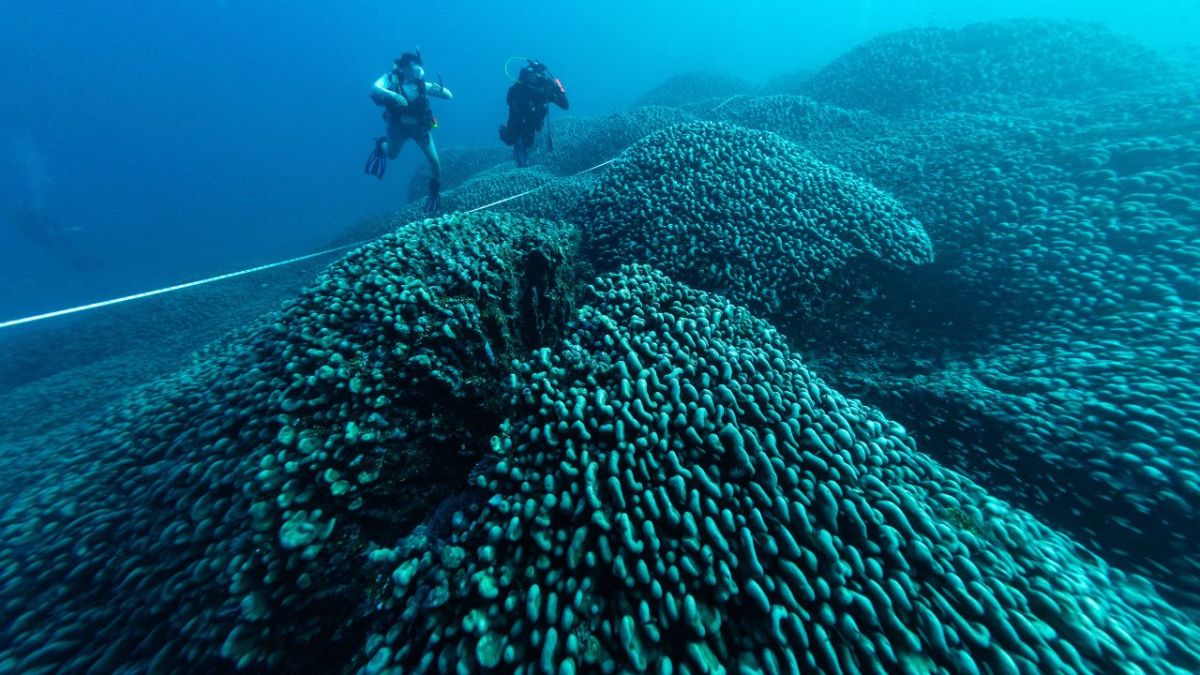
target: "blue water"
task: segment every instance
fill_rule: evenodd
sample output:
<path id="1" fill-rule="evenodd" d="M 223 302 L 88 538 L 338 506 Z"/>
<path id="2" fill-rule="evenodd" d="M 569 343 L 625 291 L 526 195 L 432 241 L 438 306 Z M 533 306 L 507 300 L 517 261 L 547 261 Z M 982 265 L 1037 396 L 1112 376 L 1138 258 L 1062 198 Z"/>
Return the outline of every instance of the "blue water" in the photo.
<path id="1" fill-rule="evenodd" d="M 408 197 L 402 176 L 421 158 L 410 147 L 385 184 L 368 179 L 358 170 L 381 124 L 364 91 L 400 52 L 421 45 L 431 74 L 440 73 L 456 95 L 455 102 L 436 106 L 442 124 L 435 137 L 442 147 L 495 143 L 495 127 L 503 121 L 504 60 L 511 55 L 534 56 L 549 62 L 569 87 L 574 114 L 591 115 L 618 110 L 671 74 L 702 67 L 758 81 L 801 67 L 816 67 L 874 33 L 917 25 L 948 25 L 1008 15 L 1049 15 L 1102 20 L 1157 47 L 1175 48 L 1200 31 L 1196 11 L 1186 2 L 1112 3 L 1068 2 L 909 3 L 647 3 L 627 1 L 570 7 L 546 3 L 431 3 L 427 6 L 377 2 L 289 7 L 264 2 L 74 2 L 63 4 L 7 0 L 0 4 L 0 205 L 0 217 L 12 221 L 14 210 L 33 209 L 63 230 L 50 245 L 15 234 L 10 221 L 0 230 L 0 319 L 46 311 L 225 271 L 309 251 L 357 220 L 394 210 Z"/>

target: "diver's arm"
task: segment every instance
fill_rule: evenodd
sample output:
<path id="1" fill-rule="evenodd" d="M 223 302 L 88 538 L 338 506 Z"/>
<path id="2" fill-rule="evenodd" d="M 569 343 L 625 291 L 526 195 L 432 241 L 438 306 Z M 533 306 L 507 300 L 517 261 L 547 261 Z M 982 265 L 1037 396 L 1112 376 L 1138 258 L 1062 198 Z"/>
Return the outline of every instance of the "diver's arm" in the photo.
<path id="1" fill-rule="evenodd" d="M 373 86 L 370 94 L 372 99 L 378 101 L 391 101 L 400 106 L 406 106 L 408 102 L 403 95 L 389 89 L 389 75 L 385 74 L 376 80 Z"/>
<path id="2" fill-rule="evenodd" d="M 569 109 L 569 104 L 564 87 L 559 79 L 552 76 L 548 81 L 544 81 L 544 85 L 542 91 L 544 98 L 548 103 L 553 103 L 560 108 L 564 110 Z"/>
<path id="3" fill-rule="evenodd" d="M 569 103 L 564 89 L 563 89 L 559 83 L 558 89 L 552 102 L 563 110 L 569 110 Z"/>
<path id="4" fill-rule="evenodd" d="M 452 92 L 442 84 L 426 82 L 426 91 L 427 95 L 449 100 L 453 98 Z"/>

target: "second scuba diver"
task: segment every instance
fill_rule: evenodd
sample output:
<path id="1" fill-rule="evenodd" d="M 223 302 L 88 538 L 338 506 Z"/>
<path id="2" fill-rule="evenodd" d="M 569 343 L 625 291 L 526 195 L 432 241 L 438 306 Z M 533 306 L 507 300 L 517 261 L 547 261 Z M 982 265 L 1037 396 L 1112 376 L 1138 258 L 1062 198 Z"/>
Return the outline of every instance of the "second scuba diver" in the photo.
<path id="1" fill-rule="evenodd" d="M 500 127 L 499 132 L 500 138 L 505 144 L 513 147 L 513 158 L 521 168 L 529 165 L 529 151 L 533 144 L 535 135 L 545 124 L 548 114 L 548 103 L 553 103 L 563 110 L 567 110 L 569 106 L 564 87 L 543 63 L 529 59 L 527 65 L 521 69 L 518 79 L 509 89 L 506 97 L 509 110 L 507 124 Z"/>
<path id="2" fill-rule="evenodd" d="M 367 159 L 366 172 L 382 179 L 386 166 L 386 159 L 396 159 L 406 140 L 414 140 L 428 159 L 431 173 L 428 196 L 424 205 L 426 211 L 436 211 L 440 206 L 440 161 L 430 130 L 437 126 L 429 101 L 430 97 L 451 99 L 453 93 L 440 82 L 434 83 L 425 81 L 420 50 L 405 54 L 395 60 L 393 69 L 376 80 L 370 94 L 373 101 L 385 109 L 384 118 L 387 123 L 387 135 L 376 139 L 376 149 Z"/>

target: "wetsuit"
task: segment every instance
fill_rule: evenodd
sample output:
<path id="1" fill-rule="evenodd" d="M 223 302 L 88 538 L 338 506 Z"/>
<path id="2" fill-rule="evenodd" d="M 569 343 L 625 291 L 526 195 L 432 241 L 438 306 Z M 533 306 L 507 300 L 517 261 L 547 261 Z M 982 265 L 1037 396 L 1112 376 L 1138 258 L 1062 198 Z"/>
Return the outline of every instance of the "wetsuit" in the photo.
<path id="1" fill-rule="evenodd" d="M 500 138 L 506 145 L 513 146 L 515 150 L 526 150 L 533 145 L 535 134 L 543 129 L 548 113 L 548 107 L 551 102 L 565 111 L 570 107 L 563 86 L 544 69 L 527 67 L 522 69 L 519 81 L 509 88 L 506 99 L 509 108 L 508 123 L 500 128 Z"/>
<path id="2" fill-rule="evenodd" d="M 452 97 L 450 91 L 441 85 L 420 80 L 416 82 L 402 81 L 399 75 L 394 71 L 382 76 L 375 82 L 372 97 L 385 108 L 384 118 L 387 122 L 388 157 L 394 159 L 405 141 L 411 139 L 424 148 L 429 145 L 431 139 L 429 131 L 432 126 L 433 117 L 429 102 L 430 96 L 448 99 Z M 406 105 L 400 105 L 395 96 L 400 96 L 406 101 Z"/>
<path id="3" fill-rule="evenodd" d="M 415 141 L 427 158 L 430 168 L 429 194 L 425 203 L 426 211 L 436 211 L 440 204 L 441 168 L 436 146 L 430 134 L 435 122 L 429 102 L 430 96 L 446 99 L 452 99 L 451 91 L 441 84 L 426 82 L 423 78 L 423 69 L 416 67 L 406 79 L 399 67 L 377 79 L 370 94 L 374 101 L 385 108 L 384 118 L 387 123 L 387 136 L 377 140 L 376 149 L 367 164 L 367 172 L 382 178 L 385 159 L 395 159 L 406 141 L 410 139 Z"/>

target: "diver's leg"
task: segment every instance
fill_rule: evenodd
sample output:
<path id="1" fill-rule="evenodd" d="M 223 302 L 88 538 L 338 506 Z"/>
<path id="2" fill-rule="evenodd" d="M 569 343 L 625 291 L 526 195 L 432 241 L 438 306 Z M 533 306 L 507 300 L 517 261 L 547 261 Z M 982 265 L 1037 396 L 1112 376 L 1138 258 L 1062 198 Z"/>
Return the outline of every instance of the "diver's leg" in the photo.
<path id="1" fill-rule="evenodd" d="M 527 126 L 522 129 L 517 145 L 521 150 L 518 160 L 518 164 L 522 167 L 528 167 L 530 163 L 529 156 L 535 140 L 535 129 L 531 126 Z"/>
<path id="2" fill-rule="evenodd" d="M 524 151 L 522 144 L 522 135 L 518 127 L 514 126 L 508 126 L 508 144 L 512 146 L 513 151 L 512 156 L 518 167 L 524 166 L 522 158 Z"/>
<path id="3" fill-rule="evenodd" d="M 429 163 L 431 174 L 431 180 L 440 184 L 440 177 L 441 173 L 440 164 L 440 159 L 432 136 L 428 136 L 428 142 L 419 146 L 424 154 Z"/>
<path id="4" fill-rule="evenodd" d="M 535 112 L 529 111 L 525 116 L 520 127 L 521 130 L 520 135 L 521 141 L 527 150 L 531 150 L 534 146 L 536 135 L 540 128 L 539 121 Z"/>
<path id="5" fill-rule="evenodd" d="M 407 134 L 401 129 L 390 124 L 387 129 L 387 137 L 382 146 L 383 151 L 388 159 L 394 160 L 399 154 L 407 138 Z"/>
<path id="6" fill-rule="evenodd" d="M 436 147 L 431 135 L 426 132 L 422 143 L 417 141 L 429 163 L 431 175 L 428 196 L 424 205 L 426 212 L 437 212 L 440 208 L 440 178 L 441 174 L 440 161 Z"/>

